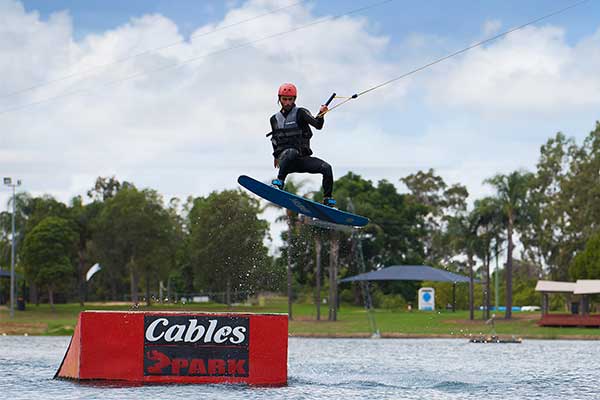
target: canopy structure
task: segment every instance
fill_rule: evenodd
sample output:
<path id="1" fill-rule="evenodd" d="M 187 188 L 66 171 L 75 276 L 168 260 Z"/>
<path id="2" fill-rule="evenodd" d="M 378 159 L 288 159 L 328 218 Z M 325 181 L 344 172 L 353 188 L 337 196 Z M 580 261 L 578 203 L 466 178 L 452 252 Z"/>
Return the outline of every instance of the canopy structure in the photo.
<path id="1" fill-rule="evenodd" d="M 535 290 L 544 293 L 571 293 L 577 295 L 600 294 L 600 280 L 578 280 L 574 282 L 547 281 L 541 280 L 537 282 Z"/>
<path id="2" fill-rule="evenodd" d="M 600 280 L 577 280 L 575 286 L 573 293 L 577 295 L 578 294 L 596 294 L 600 293 Z"/>
<path id="3" fill-rule="evenodd" d="M 538 323 L 541 326 L 571 326 L 600 327 L 600 315 L 590 315 L 590 295 L 600 294 L 600 280 L 579 280 L 573 282 L 547 281 L 541 280 L 537 283 L 535 290 L 542 293 L 542 317 Z M 554 313 L 550 314 L 549 305 L 549 294 L 554 293 L 563 293 L 567 294 L 567 300 L 571 308 L 571 314 L 560 314 Z"/>
<path id="4" fill-rule="evenodd" d="M 536 285 L 535 291 L 554 293 L 573 293 L 576 284 L 573 282 L 565 282 L 555 281 L 539 280 Z"/>
<path id="5" fill-rule="evenodd" d="M 369 281 L 388 280 L 430 281 L 457 283 L 462 282 L 470 282 L 468 277 L 428 266 L 404 265 L 388 266 L 380 270 L 365 273 L 343 279 L 339 282 Z"/>

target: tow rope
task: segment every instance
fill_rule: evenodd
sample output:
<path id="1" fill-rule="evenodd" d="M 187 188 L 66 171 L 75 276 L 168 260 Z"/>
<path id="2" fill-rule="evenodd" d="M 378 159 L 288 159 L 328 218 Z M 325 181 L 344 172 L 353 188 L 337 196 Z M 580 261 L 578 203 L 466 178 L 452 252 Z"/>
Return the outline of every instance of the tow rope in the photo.
<path id="1" fill-rule="evenodd" d="M 590 0 L 582 0 L 571 5 L 530 21 L 526 23 L 481 41 L 433 61 L 429 63 L 403 74 L 376 85 L 361 92 L 356 93 L 348 97 L 338 96 L 334 92 L 325 104 L 327 107 L 334 98 L 344 99 L 344 100 L 324 112 L 318 114 L 317 117 L 321 117 L 352 100 L 357 98 L 365 94 L 375 90 L 423 70 L 441 62 L 451 58 L 492 41 L 496 40 L 502 37 L 536 23 L 567 11 L 589 1 Z"/>

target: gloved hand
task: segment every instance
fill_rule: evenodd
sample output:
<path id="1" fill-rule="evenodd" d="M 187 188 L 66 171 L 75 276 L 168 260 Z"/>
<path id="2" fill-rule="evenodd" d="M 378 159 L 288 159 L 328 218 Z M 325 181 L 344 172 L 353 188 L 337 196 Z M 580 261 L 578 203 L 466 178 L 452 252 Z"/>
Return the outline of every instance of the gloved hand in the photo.
<path id="1" fill-rule="evenodd" d="M 319 111 L 319 114 L 318 114 L 321 118 L 325 113 L 329 112 L 327 111 L 329 110 L 327 105 L 322 105 Z"/>

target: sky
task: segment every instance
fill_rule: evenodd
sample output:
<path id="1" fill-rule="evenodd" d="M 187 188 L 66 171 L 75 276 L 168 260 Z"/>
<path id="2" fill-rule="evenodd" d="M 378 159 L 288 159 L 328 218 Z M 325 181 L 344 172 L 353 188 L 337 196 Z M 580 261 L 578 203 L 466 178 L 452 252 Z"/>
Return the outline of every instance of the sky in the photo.
<path id="1" fill-rule="evenodd" d="M 275 176 L 267 133 L 270 116 L 277 111 L 277 87 L 284 82 L 294 82 L 300 91 L 297 104 L 315 112 L 333 91 L 344 97 L 360 92 L 481 40 L 575 3 L 562 0 L 526 1 L 380 1 L 376 0 L 338 1 L 257 0 L 237 1 L 130 0 L 125 2 L 48 0 L 0 0 L 0 175 L 22 180 L 21 189 L 35 195 L 49 194 L 64 202 L 87 192 L 98 176 L 111 176 L 159 191 L 167 201 L 172 197 L 205 196 L 212 191 L 237 188 L 236 178 L 242 173 L 267 181 Z M 355 99 L 328 114 L 323 131 L 316 132 L 311 144 L 315 155 L 331 163 L 337 178 L 351 171 L 375 182 L 385 178 L 406 192 L 399 178 L 431 167 L 449 184 L 466 184 L 472 201 L 493 192 L 483 181 L 496 174 L 535 168 L 541 146 L 559 130 L 580 143 L 600 118 L 600 1 L 590 0 L 568 11 L 460 55 Z M 319 189 L 320 178 L 301 174 L 295 179 L 306 179 L 305 191 Z M 11 189 L 0 188 L 0 207 L 6 207 Z M 339 18 L 322 20 L 363 7 L 371 7 Z M 265 216 L 272 221 L 278 212 L 271 209 Z M 273 226 L 275 243 L 281 226 Z"/>

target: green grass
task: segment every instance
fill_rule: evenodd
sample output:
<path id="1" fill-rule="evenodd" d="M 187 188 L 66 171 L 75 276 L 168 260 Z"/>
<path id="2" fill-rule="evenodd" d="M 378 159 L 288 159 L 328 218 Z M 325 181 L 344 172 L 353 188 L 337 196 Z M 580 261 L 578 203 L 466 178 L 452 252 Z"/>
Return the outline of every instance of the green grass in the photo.
<path id="1" fill-rule="evenodd" d="M 384 337 L 452 337 L 463 338 L 472 335 L 489 334 L 492 328 L 484 323 L 480 312 L 476 312 L 476 320 L 468 321 L 468 311 L 451 312 L 447 311 L 423 312 L 392 311 L 377 309 L 374 314 L 377 326 Z M 8 310 L 4 307 L 0 309 L 0 334 L 61 335 L 71 335 L 76 324 L 79 312 L 86 310 L 131 310 L 129 305 L 92 304 L 82 308 L 77 304 L 60 304 L 55 306 L 55 312 L 46 304 L 38 306 L 27 304 L 27 311 L 15 311 L 15 318 L 10 320 Z M 370 336 L 368 317 L 363 307 L 343 305 L 338 314 L 338 321 L 334 322 L 327 321 L 328 310 L 326 305 L 321 307 L 321 321 L 316 321 L 316 310 L 313 304 L 294 304 L 293 309 L 294 320 L 290 322 L 289 329 L 290 335 L 299 336 Z M 500 335 L 513 335 L 527 338 L 564 339 L 600 339 L 600 329 L 588 328 L 553 328 L 536 326 L 539 313 L 513 313 L 514 319 L 506 322 L 500 312 L 496 321 L 496 332 Z M 287 313 L 287 300 L 283 298 L 271 298 L 262 306 L 236 306 L 229 308 L 221 304 L 156 304 L 150 307 L 140 306 L 138 310 L 167 311 L 193 311 L 220 312 L 224 311 L 262 313 Z"/>

